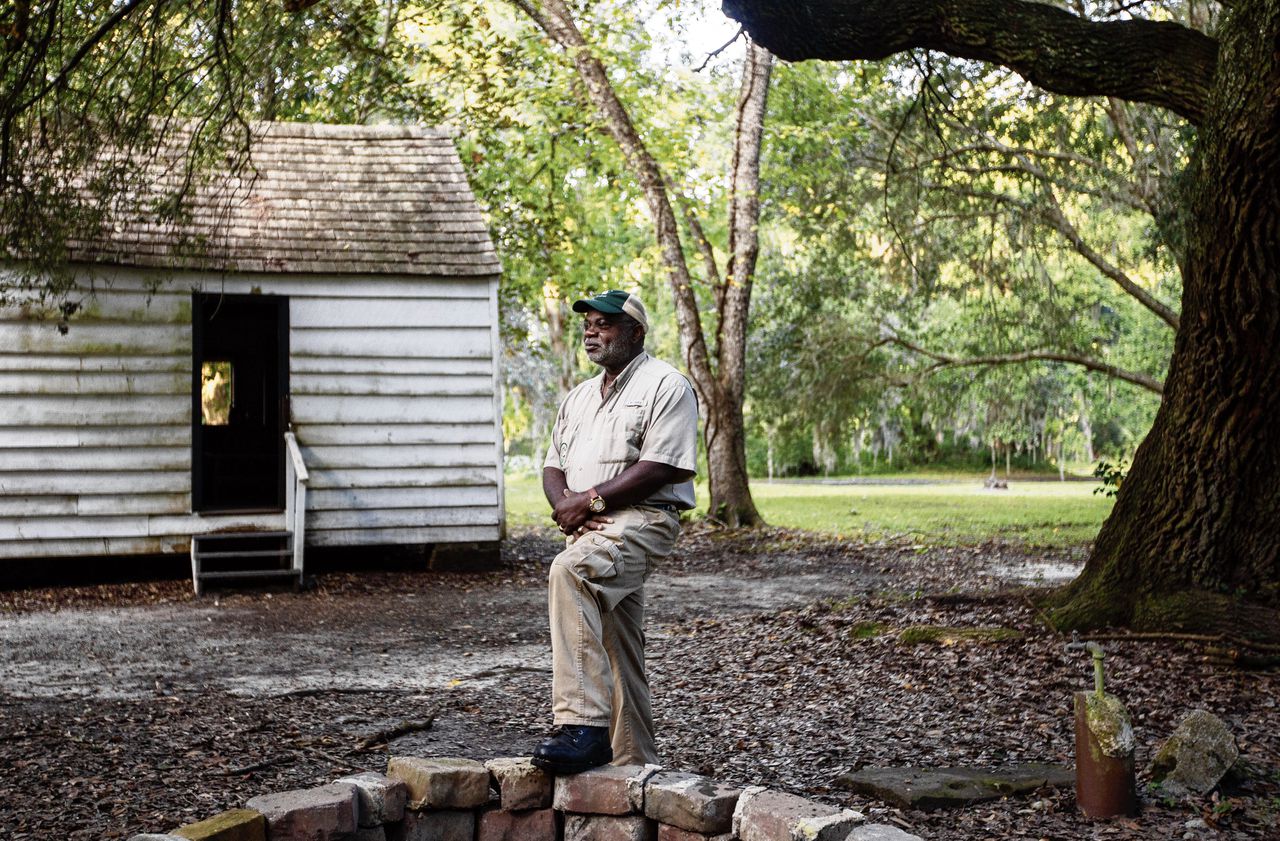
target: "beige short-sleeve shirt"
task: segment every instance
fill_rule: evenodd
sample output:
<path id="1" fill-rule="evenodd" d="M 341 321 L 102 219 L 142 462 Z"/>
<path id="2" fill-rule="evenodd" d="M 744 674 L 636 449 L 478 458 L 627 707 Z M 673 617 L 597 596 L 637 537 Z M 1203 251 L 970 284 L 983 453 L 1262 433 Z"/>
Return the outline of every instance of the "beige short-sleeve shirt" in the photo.
<path id="1" fill-rule="evenodd" d="M 671 366 L 642 352 L 621 372 L 601 398 L 604 372 L 576 386 L 561 403 L 544 466 L 562 469 L 570 491 L 582 492 L 613 478 L 638 461 L 653 461 L 692 471 L 696 470 L 698 409 L 696 397 L 687 379 Z M 668 504 L 687 511 L 695 506 L 693 481 L 664 485 L 644 502 Z"/>

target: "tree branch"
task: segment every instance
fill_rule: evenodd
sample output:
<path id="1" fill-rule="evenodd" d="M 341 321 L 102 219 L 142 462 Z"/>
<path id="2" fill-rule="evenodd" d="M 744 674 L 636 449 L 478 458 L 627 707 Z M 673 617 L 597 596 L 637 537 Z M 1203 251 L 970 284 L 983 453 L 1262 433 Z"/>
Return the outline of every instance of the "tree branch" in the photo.
<path id="1" fill-rule="evenodd" d="M 84 41 L 53 78 L 49 79 L 43 86 L 14 109 L 14 115 L 23 113 L 53 89 L 65 83 L 69 76 L 99 43 L 127 19 L 137 8 L 152 2 L 152 0 L 129 0 L 101 23 L 99 27 Z"/>
<path id="2" fill-rule="evenodd" d="M 1067 240 L 1076 251 L 1103 274 L 1111 279 L 1132 297 L 1174 329 L 1178 329 L 1180 322 L 1178 314 L 1145 290 L 1124 272 L 1109 262 L 1086 243 L 1076 227 L 1065 215 L 1054 191 L 1054 183 L 1046 171 L 1026 157 L 1011 151 L 1006 151 L 1026 173 L 1040 181 L 1045 191 L 1046 206 L 1038 208 L 1039 214 Z M 988 137 L 988 142 L 998 149 L 1004 145 Z"/>
<path id="3" fill-rule="evenodd" d="M 1150 294 L 1119 268 L 1108 261 L 1086 243 L 1076 227 L 1065 215 L 1055 193 L 1053 181 L 1043 169 L 1022 155 L 1012 156 L 1025 171 L 1041 182 L 1045 192 L 1046 205 L 1038 208 L 1039 214 L 1067 240 L 1076 251 L 1103 274 L 1111 279 L 1132 297 L 1174 329 L 1178 329 L 1180 322 L 1178 314 L 1171 308 Z M 997 147 L 1003 144 L 991 141 Z"/>
<path id="4" fill-rule="evenodd" d="M 1067 217 L 1061 207 L 1054 189 L 1055 181 L 1043 168 L 1020 150 L 1010 147 L 991 137 L 980 135 L 982 142 L 969 147 L 989 150 L 1007 156 L 1014 162 L 1013 168 L 1033 177 L 1042 185 L 1045 200 L 1043 205 L 1034 205 L 1011 198 L 1005 200 L 1039 216 L 1069 242 L 1073 249 L 1100 272 L 1118 285 L 1125 292 L 1175 330 L 1179 327 L 1180 317 L 1174 310 L 1139 285 L 1125 272 L 1107 260 L 1087 243 L 1076 227 Z"/>
<path id="5" fill-rule="evenodd" d="M 754 38 L 782 59 L 882 59 L 897 53 L 921 48 L 1009 67 L 1034 84 L 1054 93 L 1082 96 L 1111 96 L 1166 107 L 1198 125 L 1205 119 L 1210 87 L 1216 72 L 1218 49 L 1216 40 L 1178 23 L 1142 20 L 1089 21 L 1057 7 L 1028 0 L 722 0 L 723 12 L 741 23 Z"/>
<path id="6" fill-rule="evenodd" d="M 1111 279 L 1132 297 L 1176 331 L 1180 324 L 1180 317 L 1173 309 L 1161 302 L 1088 245 L 1073 224 L 1067 219 L 1050 188 L 1046 187 L 1048 206 L 1041 209 L 1040 215 L 1065 238 L 1070 242 L 1075 251 L 1106 276 Z"/>
<path id="7" fill-rule="evenodd" d="M 1163 381 L 1142 373 L 1125 370 L 1081 354 L 1049 350 L 1032 350 L 1003 354 L 995 354 L 965 358 L 954 357 L 929 350 L 896 336 L 891 336 L 880 342 L 894 344 L 936 361 L 924 370 L 925 374 L 948 368 L 988 366 L 1025 363 L 1031 361 L 1055 361 L 1078 365 L 1151 391 L 1157 394 L 1163 394 Z"/>
<path id="8" fill-rule="evenodd" d="M 733 37 L 720 47 L 712 52 L 708 53 L 702 64 L 693 72 L 697 73 L 702 72 L 712 60 L 721 54 L 740 38 L 744 33 L 744 29 L 740 27 Z"/>
<path id="9" fill-rule="evenodd" d="M 1 29 L 0 34 L 6 42 L 6 47 L 12 49 L 25 41 L 30 20 L 30 0 L 16 0 L 13 5 L 13 20 Z"/>
<path id="10" fill-rule="evenodd" d="M 667 192 L 675 197 L 702 261 L 706 284 L 710 287 L 717 288 L 721 285 L 719 268 L 716 262 L 713 248 L 690 201 L 682 195 L 674 184 L 664 176 Z"/>
<path id="11" fill-rule="evenodd" d="M 1061 176 L 1055 176 L 1038 167 L 1038 172 L 1032 172 L 1021 162 L 1041 159 L 1061 163 L 1065 165 L 1076 164 L 1098 171 L 1105 170 L 1101 161 L 1073 153 L 1008 146 L 966 125 L 956 124 L 958 130 L 972 134 L 979 139 L 972 143 L 948 149 L 913 163 L 911 168 L 920 169 L 929 164 L 946 165 L 948 169 L 976 175 L 991 172 L 1015 172 L 1035 175 L 1073 192 L 1091 196 L 1145 213 L 1151 213 L 1151 207 L 1137 189 L 1122 191 L 1092 187 L 1084 183 Z M 972 168 L 953 165 L 950 161 L 982 153 L 988 153 L 1014 157 L 1019 163 L 1001 166 L 980 165 Z"/>

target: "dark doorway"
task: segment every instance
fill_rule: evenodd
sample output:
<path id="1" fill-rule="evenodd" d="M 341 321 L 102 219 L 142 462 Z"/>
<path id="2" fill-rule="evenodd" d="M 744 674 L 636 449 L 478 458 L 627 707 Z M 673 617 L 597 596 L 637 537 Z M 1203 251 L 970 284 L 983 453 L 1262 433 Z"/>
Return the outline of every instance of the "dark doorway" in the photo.
<path id="1" fill-rule="evenodd" d="M 284 507 L 284 454 L 283 436 L 286 420 L 288 333 L 287 299 L 278 296 L 197 294 L 193 303 L 193 509 L 199 511 L 278 510 Z"/>

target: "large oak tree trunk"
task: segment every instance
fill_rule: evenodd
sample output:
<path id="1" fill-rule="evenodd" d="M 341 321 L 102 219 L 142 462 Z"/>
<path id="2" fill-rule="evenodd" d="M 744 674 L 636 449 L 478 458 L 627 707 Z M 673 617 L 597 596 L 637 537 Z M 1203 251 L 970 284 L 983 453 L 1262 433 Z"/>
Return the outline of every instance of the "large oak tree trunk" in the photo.
<path id="1" fill-rule="evenodd" d="M 1280 38 L 1280 2 L 1239 6 L 1221 34 L 1221 64 L 1208 118 L 1201 131 L 1192 184 L 1188 257 L 1184 277 L 1183 313 L 1162 404 L 1153 427 L 1139 449 L 1082 575 L 1063 592 L 1058 615 L 1069 626 L 1125 624 L 1137 627 L 1262 631 L 1243 616 L 1239 602 L 1276 606 L 1280 596 L 1280 97 L 1280 61 L 1273 47 Z"/>

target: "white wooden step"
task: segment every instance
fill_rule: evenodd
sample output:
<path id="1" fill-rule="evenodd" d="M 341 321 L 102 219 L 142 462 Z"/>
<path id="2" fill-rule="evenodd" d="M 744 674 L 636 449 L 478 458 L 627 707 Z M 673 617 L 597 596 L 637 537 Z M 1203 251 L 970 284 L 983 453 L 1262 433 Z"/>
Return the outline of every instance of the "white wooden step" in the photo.
<path id="1" fill-rule="evenodd" d="M 292 568 L 293 546 L 293 534 L 288 531 L 239 531 L 194 535 L 192 541 L 192 580 L 196 595 L 201 595 L 204 583 L 212 580 L 294 579 L 299 587 L 302 582 L 302 570 Z M 245 562 L 245 569 L 225 568 L 228 563 L 234 568 L 237 562 Z M 275 543 L 275 548 L 253 548 L 265 544 L 269 546 Z"/>

